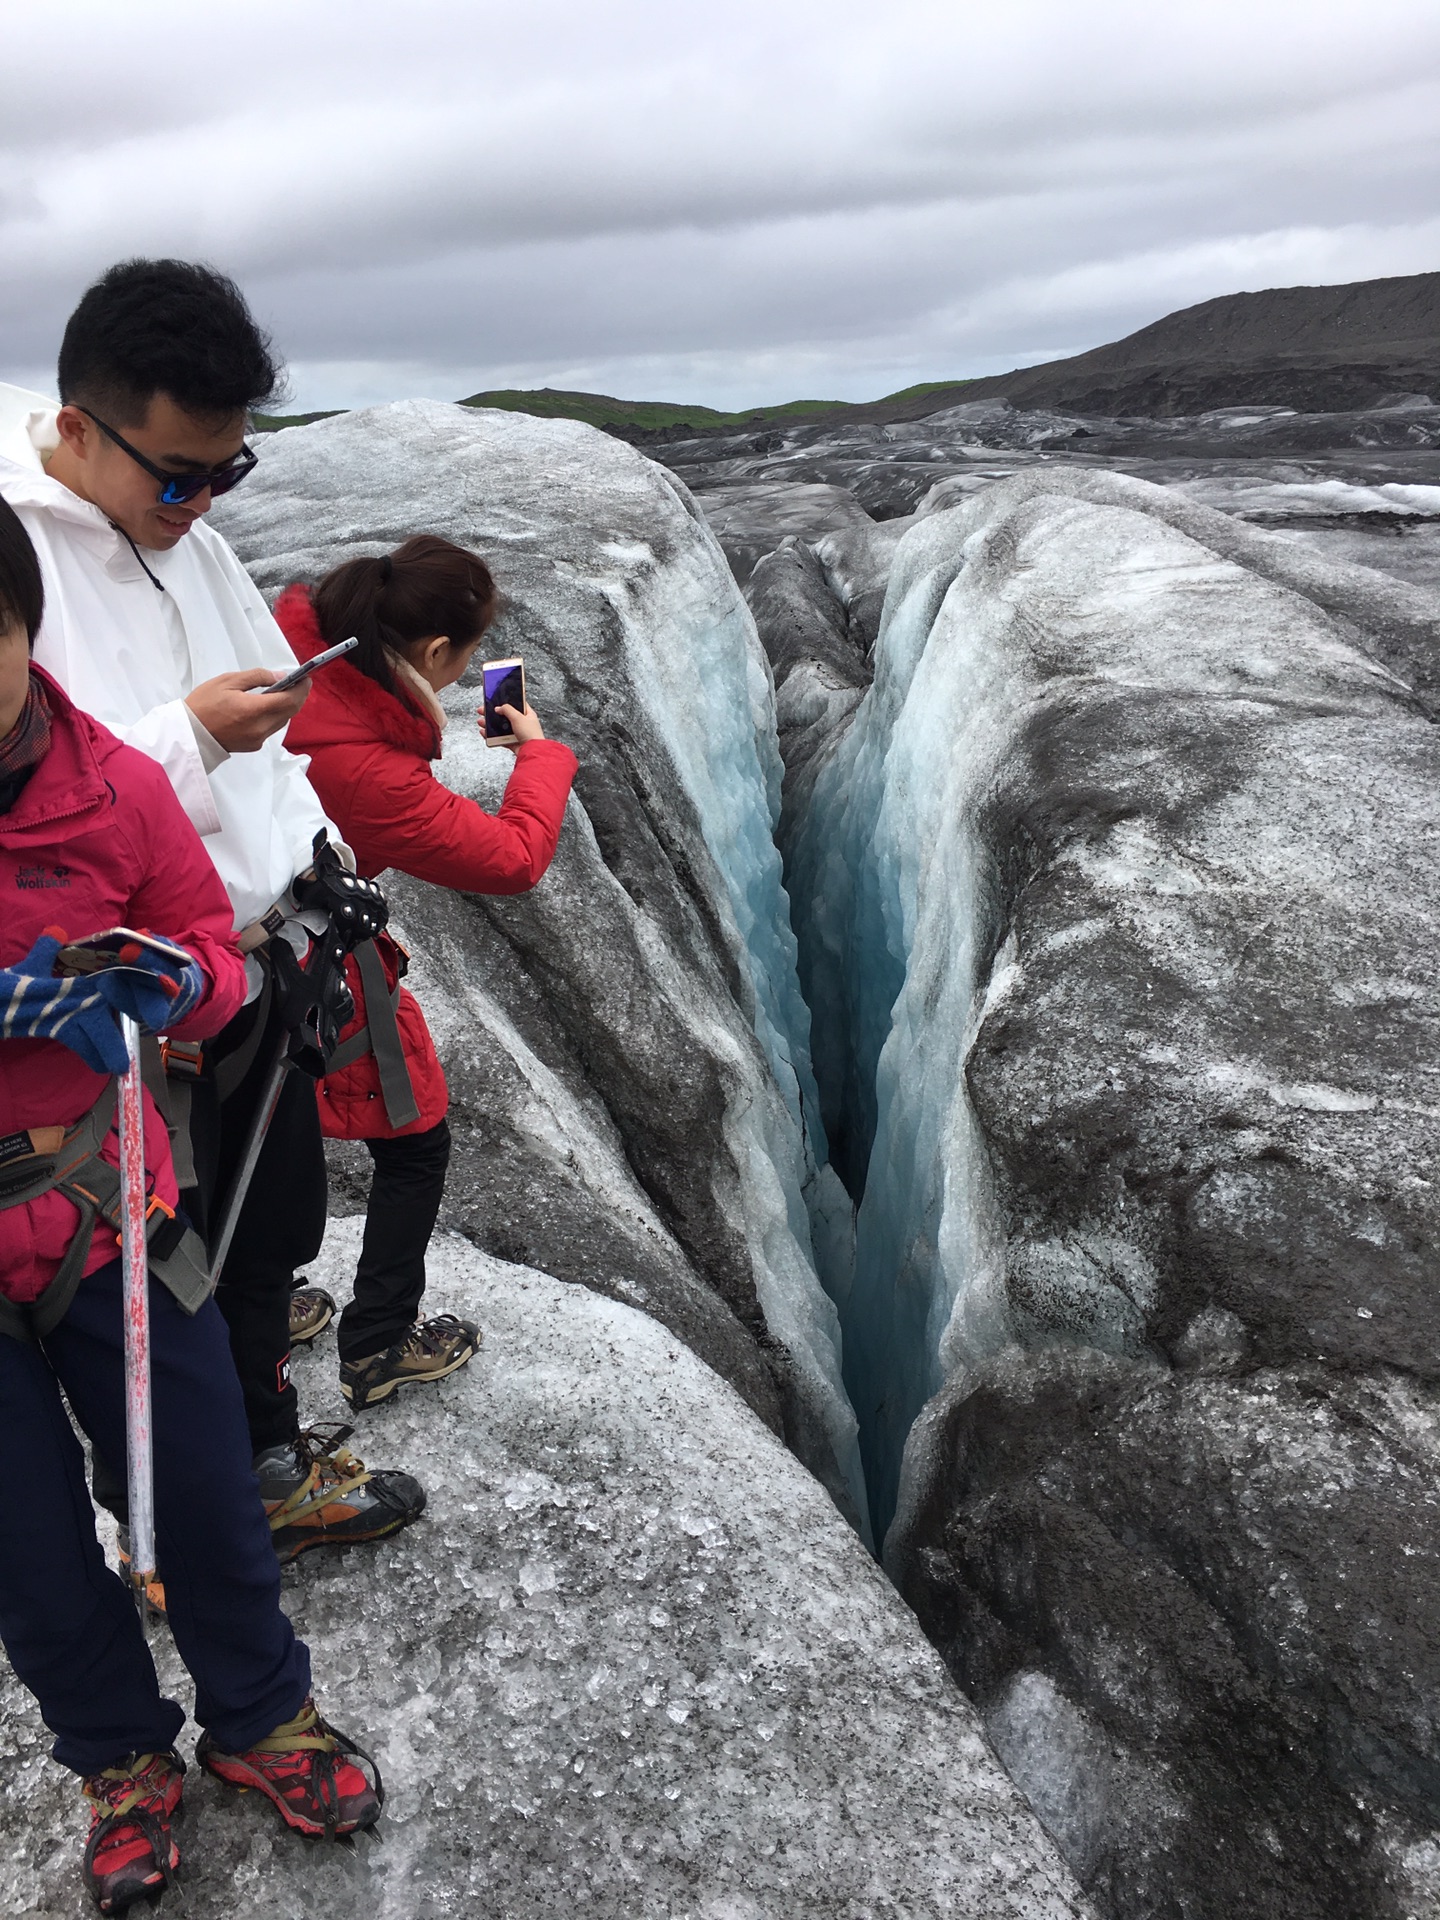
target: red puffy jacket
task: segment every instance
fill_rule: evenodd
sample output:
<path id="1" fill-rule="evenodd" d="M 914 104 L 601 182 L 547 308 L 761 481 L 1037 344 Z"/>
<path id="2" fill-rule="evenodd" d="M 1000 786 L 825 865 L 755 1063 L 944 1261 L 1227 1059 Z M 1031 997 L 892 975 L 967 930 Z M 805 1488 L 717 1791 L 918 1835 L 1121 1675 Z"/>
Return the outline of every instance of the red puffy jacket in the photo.
<path id="1" fill-rule="evenodd" d="M 246 970 L 232 936 L 233 912 L 218 875 L 160 766 L 73 705 L 56 681 L 33 667 L 43 686 L 51 717 L 51 747 L 0 824 L 0 967 L 16 964 L 48 928 L 76 939 L 122 925 L 148 929 L 188 949 L 209 977 L 210 994 L 172 1033 L 176 1039 L 200 1039 L 216 1033 L 239 1010 L 244 998 Z M 0 1040 L 0 1142 L 29 1129 L 73 1124 L 95 1104 L 107 1081 L 58 1040 Z M 55 1191 L 0 1213 L 0 1294 L 13 1301 L 33 1301 L 52 1278 L 75 1232 L 78 1215 L 70 1200 Z M 167 1130 L 145 1093 L 145 1143 L 151 1190 L 170 1206 L 177 1198 Z M 116 1256 L 114 1241 L 103 1228 L 95 1233 L 87 1273 Z M 117 1137 L 113 1125 L 101 1155 L 118 1166 Z"/>
<path id="2" fill-rule="evenodd" d="M 571 750 L 556 741 L 532 741 L 519 747 L 498 815 L 491 815 L 435 778 L 430 765 L 441 753 L 440 724 L 406 688 L 387 691 L 344 659 L 315 674 L 309 696 L 286 733 L 287 748 L 310 756 L 309 776 L 327 812 L 354 851 L 360 873 L 372 878 L 390 866 L 425 881 L 462 891 L 499 894 L 522 893 L 537 884 L 553 857 L 577 763 Z M 408 1125 L 394 1130 L 386 1117 L 376 1060 L 370 1054 L 320 1084 L 322 1127 L 331 1138 L 362 1139 L 425 1131 L 444 1117 L 448 1097 L 444 1077 L 418 1002 L 401 986 L 397 1023 L 420 1115 Z M 274 613 L 299 661 L 308 660 L 325 647 L 307 588 L 294 584 L 281 595 Z M 346 975 L 358 1009 L 341 1042 L 366 1022 L 363 993 L 353 959 Z M 389 984 L 396 985 L 399 959 L 393 942 L 378 942 Z"/>

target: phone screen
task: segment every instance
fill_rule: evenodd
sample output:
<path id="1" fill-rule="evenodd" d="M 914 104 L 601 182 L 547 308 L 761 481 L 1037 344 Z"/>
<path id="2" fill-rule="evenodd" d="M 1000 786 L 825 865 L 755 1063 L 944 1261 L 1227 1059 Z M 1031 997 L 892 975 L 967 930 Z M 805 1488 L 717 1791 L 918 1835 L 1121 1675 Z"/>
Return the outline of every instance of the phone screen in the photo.
<path id="1" fill-rule="evenodd" d="M 523 666 L 515 665 L 493 668 L 487 667 L 483 669 L 485 722 L 487 738 L 509 737 L 512 730 L 508 718 L 495 712 L 497 705 L 508 704 L 523 712 L 525 704 Z"/>

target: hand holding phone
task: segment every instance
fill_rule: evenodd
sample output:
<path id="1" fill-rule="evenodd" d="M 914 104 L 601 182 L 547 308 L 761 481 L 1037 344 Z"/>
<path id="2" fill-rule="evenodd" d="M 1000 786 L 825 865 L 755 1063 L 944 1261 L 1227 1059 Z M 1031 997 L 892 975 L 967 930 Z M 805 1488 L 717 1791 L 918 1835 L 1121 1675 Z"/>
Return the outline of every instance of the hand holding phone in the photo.
<path id="1" fill-rule="evenodd" d="M 186 949 L 146 932 L 118 926 L 59 947 L 53 959 L 54 974 L 62 979 L 91 977 L 100 996 L 115 1011 L 135 1019 L 148 1033 L 164 1032 L 185 1019 L 203 999 L 209 983 L 200 965 Z"/>
<path id="2" fill-rule="evenodd" d="M 156 959 L 178 971 L 192 963 L 192 957 L 186 950 L 146 932 L 117 926 L 61 946 L 55 957 L 55 973 L 60 976 L 85 975 L 139 964 L 151 971 Z M 148 961 L 143 958 L 147 954 L 155 958 Z"/>
<path id="3" fill-rule="evenodd" d="M 487 747 L 503 746 L 514 747 L 520 744 L 511 720 L 498 709 L 508 706 L 520 715 L 527 711 L 523 660 L 517 656 L 508 659 L 485 662 L 482 666 L 483 698 L 483 730 Z"/>

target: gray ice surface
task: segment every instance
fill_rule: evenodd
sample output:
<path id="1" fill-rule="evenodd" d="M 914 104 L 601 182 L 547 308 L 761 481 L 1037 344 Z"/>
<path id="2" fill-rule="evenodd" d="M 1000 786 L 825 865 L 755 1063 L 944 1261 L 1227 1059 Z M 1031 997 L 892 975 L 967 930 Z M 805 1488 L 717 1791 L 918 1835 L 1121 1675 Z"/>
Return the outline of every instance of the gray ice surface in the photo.
<path id="1" fill-rule="evenodd" d="M 642 1313 L 442 1236 L 432 1250 L 427 1308 L 473 1314 L 486 1331 L 480 1356 L 448 1381 L 363 1415 L 356 1444 L 373 1463 L 412 1469 L 429 1487 L 429 1511 L 415 1528 L 380 1546 L 309 1555 L 286 1572 L 285 1603 L 311 1646 L 322 1707 L 379 1758 L 390 1791 L 382 1843 L 363 1837 L 352 1853 L 294 1840 L 254 1797 L 239 1799 L 191 1770 L 182 1887 L 160 1911 L 192 1920 L 549 1920 L 572 1911 L 605 1920 L 788 1920 L 800 1916 L 1070 1920 L 1089 1911 L 916 1624 L 818 1485 L 726 1384 Z M 74 1920 L 85 1910 L 77 1865 L 86 1822 L 75 1784 L 51 1761 L 33 1702 L 0 1674 L 0 1915 Z M 342 1418 L 329 1335 L 296 1365 L 305 1417 Z M 344 1293 L 360 1222 L 335 1222 L 315 1276 Z M 163 1629 L 155 1644 L 165 1685 L 186 1701 L 189 1689 Z"/>

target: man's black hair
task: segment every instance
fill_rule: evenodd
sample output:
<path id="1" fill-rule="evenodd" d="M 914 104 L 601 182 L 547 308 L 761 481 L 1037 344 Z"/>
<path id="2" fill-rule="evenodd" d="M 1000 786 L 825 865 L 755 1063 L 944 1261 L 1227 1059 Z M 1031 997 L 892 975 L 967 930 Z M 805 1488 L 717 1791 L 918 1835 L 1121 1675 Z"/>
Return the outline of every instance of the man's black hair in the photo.
<path id="1" fill-rule="evenodd" d="M 43 618 L 44 592 L 40 565 L 30 538 L 14 509 L 0 495 L 0 623 L 17 621 L 25 627 L 32 648 Z"/>
<path id="2" fill-rule="evenodd" d="M 209 266 L 170 259 L 136 259 L 115 265 L 87 290 L 66 326 L 59 354 L 58 383 L 62 402 L 86 406 L 114 427 L 141 423 L 155 394 L 165 393 L 185 411 L 203 420 L 256 409 L 276 394 L 283 374 L 269 338 L 257 325 L 235 283 Z"/>

